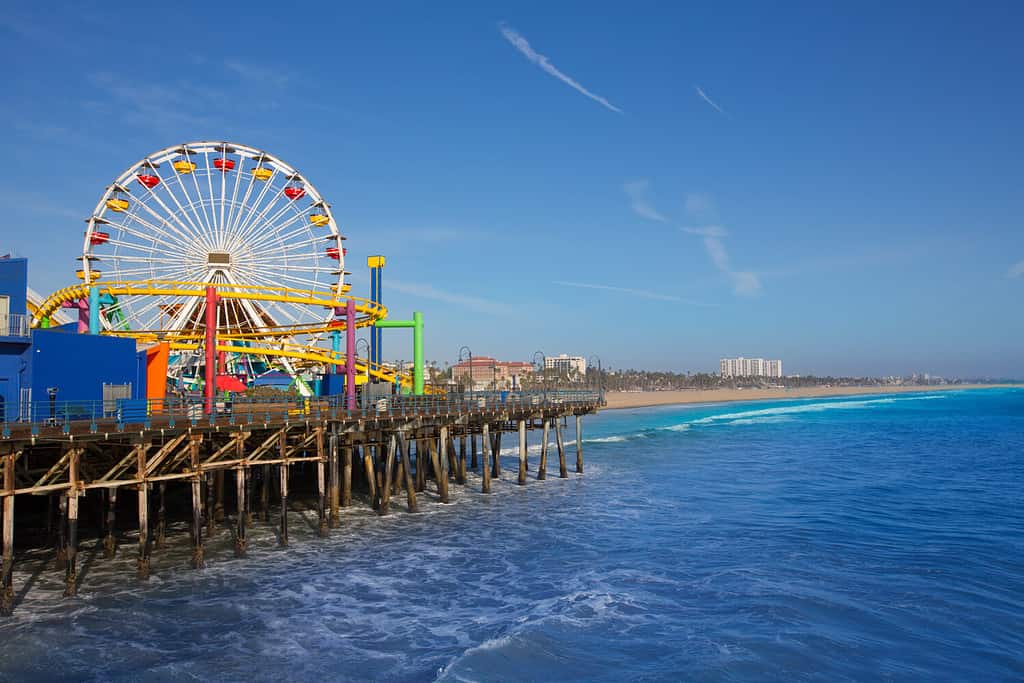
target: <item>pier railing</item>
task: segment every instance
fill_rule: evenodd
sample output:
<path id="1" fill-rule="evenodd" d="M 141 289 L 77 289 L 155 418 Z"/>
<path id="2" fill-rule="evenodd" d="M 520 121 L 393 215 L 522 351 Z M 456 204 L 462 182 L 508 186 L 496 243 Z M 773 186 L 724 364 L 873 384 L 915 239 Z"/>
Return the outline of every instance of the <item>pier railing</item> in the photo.
<path id="1" fill-rule="evenodd" d="M 168 427 L 225 424 L 235 425 L 276 423 L 297 420 L 334 420 L 428 416 L 467 415 L 505 411 L 524 412 L 592 410 L 604 404 L 600 392 L 585 390 L 560 390 L 555 391 L 503 392 L 475 392 L 420 396 L 392 395 L 362 401 L 355 405 L 349 406 L 344 395 L 282 399 L 231 395 L 208 402 L 201 396 L 172 397 L 164 399 L 115 399 L 84 401 L 33 401 L 17 406 L 9 405 L 2 417 L 2 438 L 9 439 L 14 435 L 90 433 L 125 430 L 129 428 L 152 428 L 154 424 Z"/>

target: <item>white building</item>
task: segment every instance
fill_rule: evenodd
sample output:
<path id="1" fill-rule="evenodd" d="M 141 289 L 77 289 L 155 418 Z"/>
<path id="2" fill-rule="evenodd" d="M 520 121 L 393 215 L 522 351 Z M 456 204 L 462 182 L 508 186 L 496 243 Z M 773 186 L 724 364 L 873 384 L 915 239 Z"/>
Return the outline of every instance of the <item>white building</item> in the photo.
<path id="1" fill-rule="evenodd" d="M 545 357 L 544 362 L 544 369 L 554 369 L 560 373 L 565 373 L 571 377 L 575 372 L 580 378 L 586 375 L 587 364 L 585 358 L 576 356 L 569 356 L 564 353 L 556 357 Z"/>
<path id="2" fill-rule="evenodd" d="M 723 378 L 730 377 L 757 377 L 782 378 L 782 360 L 767 360 L 759 358 L 749 358 L 739 357 L 737 358 L 720 359 L 720 373 Z"/>

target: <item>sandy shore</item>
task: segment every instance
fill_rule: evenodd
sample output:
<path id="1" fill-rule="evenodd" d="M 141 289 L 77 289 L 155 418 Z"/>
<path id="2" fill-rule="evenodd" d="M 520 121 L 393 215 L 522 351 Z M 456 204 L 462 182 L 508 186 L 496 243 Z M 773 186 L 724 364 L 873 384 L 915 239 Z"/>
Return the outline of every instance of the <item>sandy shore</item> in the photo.
<path id="1" fill-rule="evenodd" d="M 815 387 L 784 389 L 721 389 L 645 392 L 606 392 L 607 409 L 617 409 L 678 404 L 727 402 L 799 398 L 823 397 L 872 394 L 888 394 L 1005 387 L 1014 385 L 946 385 L 942 386 L 874 386 L 852 387 Z"/>

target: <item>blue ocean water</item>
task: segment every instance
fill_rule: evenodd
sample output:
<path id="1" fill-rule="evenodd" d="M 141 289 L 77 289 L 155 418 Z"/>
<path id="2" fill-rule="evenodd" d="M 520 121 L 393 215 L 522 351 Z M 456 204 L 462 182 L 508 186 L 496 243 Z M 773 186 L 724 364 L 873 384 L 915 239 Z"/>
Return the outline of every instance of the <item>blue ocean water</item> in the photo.
<path id="1" fill-rule="evenodd" d="M 7 680 L 277 680 L 428 681 L 927 680 L 1021 680 L 1024 669 L 1024 390 L 991 390 L 608 411 L 584 421 L 586 474 L 558 480 L 556 459 L 546 482 L 535 482 L 535 446 L 529 486 L 515 486 L 511 449 L 493 495 L 481 495 L 477 479 L 444 506 L 428 495 L 419 515 L 406 514 L 399 498 L 390 517 L 380 519 L 360 504 L 346 511 L 342 527 L 325 540 L 315 538 L 313 514 L 292 520 L 292 548 L 277 550 L 270 530 L 255 529 L 247 559 L 233 559 L 226 530 L 208 546 L 209 569 L 191 572 L 183 525 L 170 547 L 156 555 L 149 584 L 135 583 L 132 547 L 111 562 L 86 554 L 80 598 L 61 601 L 57 571 L 17 575 L 24 599 L 13 618 L 0 624 L 0 675 Z"/>

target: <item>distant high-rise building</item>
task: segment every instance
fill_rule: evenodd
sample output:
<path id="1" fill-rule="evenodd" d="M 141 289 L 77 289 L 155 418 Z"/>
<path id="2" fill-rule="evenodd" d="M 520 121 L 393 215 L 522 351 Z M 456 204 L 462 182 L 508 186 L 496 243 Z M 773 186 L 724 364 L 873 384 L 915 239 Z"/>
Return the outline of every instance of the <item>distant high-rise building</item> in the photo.
<path id="1" fill-rule="evenodd" d="M 544 357 L 544 369 L 554 369 L 560 373 L 565 373 L 571 377 L 574 373 L 583 378 L 586 374 L 587 364 L 585 358 L 581 357 L 568 356 L 567 354 L 560 354 L 559 356 L 551 357 Z"/>
<path id="2" fill-rule="evenodd" d="M 767 360 L 759 358 L 749 358 L 739 357 L 737 358 L 724 358 L 720 360 L 720 373 L 722 377 L 757 377 L 782 378 L 782 360 Z"/>

